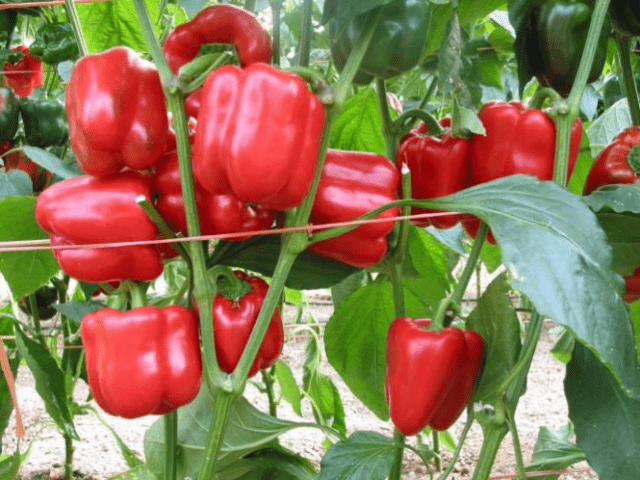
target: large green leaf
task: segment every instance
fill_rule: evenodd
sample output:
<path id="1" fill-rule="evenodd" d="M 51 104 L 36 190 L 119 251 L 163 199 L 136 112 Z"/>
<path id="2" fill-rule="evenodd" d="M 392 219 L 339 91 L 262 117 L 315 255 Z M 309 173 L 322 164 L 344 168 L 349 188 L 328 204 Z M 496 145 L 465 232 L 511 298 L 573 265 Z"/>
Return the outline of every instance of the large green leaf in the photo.
<path id="1" fill-rule="evenodd" d="M 26 145 L 22 148 L 27 157 L 43 168 L 64 179 L 75 177 L 83 174 L 82 172 L 76 164 L 66 164 L 59 158 L 50 152 L 40 148 Z"/>
<path id="2" fill-rule="evenodd" d="M 530 298 L 540 313 L 570 328 L 604 363 L 622 383 L 627 390 L 640 397 L 640 383 L 633 331 L 626 306 L 622 299 L 623 281 L 613 270 L 612 253 L 605 233 L 600 227 L 594 214 L 582 199 L 554 182 L 542 182 L 530 176 L 516 175 L 476 186 L 441 199 L 435 199 L 423 204 L 428 207 L 475 214 L 489 224 L 502 252 L 502 259 L 510 274 L 512 286 Z"/>
<path id="3" fill-rule="evenodd" d="M 325 0 L 323 11 L 322 24 L 326 23 L 335 17 L 339 17 L 344 23 L 348 22 L 350 18 L 373 9 L 377 7 L 391 2 L 393 0 Z"/>
<path id="4" fill-rule="evenodd" d="M 601 480 L 637 480 L 640 476 L 640 400 L 627 397 L 616 380 L 588 348 L 576 342 L 571 360 L 568 365 L 564 385 L 569 408 L 569 416 L 575 426 L 577 444 L 585 453 L 589 463 Z"/>
<path id="5" fill-rule="evenodd" d="M 375 432 L 359 431 L 353 434 L 346 440 L 341 440 L 328 450 L 321 462 L 321 470 L 317 480 L 384 480 L 388 476 L 392 466 L 396 452 L 399 447 L 392 439 Z"/>
<path id="6" fill-rule="evenodd" d="M 7 282 L 14 298 L 18 299 L 34 292 L 60 270 L 50 251 L 22 251 L 20 252 L 0 252 L 0 271 Z M 0 199 L 0 241 L 36 240 L 49 238 L 47 234 L 38 227 L 34 214 L 36 198 L 31 196 L 18 196 Z"/>
<path id="7" fill-rule="evenodd" d="M 563 470 L 576 463 L 586 460 L 585 454 L 571 439 L 574 435 L 573 426 L 569 424 L 556 431 L 552 431 L 545 427 L 540 427 L 538 438 L 535 445 L 531 463 L 525 466 L 527 471 L 536 471 Z M 558 480 L 560 474 L 553 474 L 540 477 L 536 477 L 540 480 Z"/>
<path id="8" fill-rule="evenodd" d="M 601 150 L 609 144 L 618 133 L 631 125 L 631 117 L 626 97 L 617 102 L 608 109 L 593 122 L 586 131 L 586 133 L 589 139 L 592 156 L 596 157 Z"/>
<path id="9" fill-rule="evenodd" d="M 8 172 L 4 171 L 0 171 L 0 198 L 13 196 L 30 195 L 33 190 L 32 182 L 28 174 L 20 170 L 11 170 Z"/>

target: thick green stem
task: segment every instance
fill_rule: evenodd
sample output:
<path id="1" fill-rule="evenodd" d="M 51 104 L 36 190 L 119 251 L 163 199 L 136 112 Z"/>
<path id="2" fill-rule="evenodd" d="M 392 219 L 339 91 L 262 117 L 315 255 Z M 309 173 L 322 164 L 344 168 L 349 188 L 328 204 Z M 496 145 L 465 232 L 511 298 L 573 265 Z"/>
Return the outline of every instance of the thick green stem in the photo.
<path id="1" fill-rule="evenodd" d="M 623 92 L 627 98 L 633 124 L 640 127 L 640 104 L 637 87 L 635 81 L 633 67 L 631 61 L 631 47 L 633 39 L 630 37 L 624 37 L 618 33 L 614 33 L 617 47 L 619 60 L 622 71 L 623 85 Z"/>
<path id="2" fill-rule="evenodd" d="M 521 445 L 515 422 L 515 416 L 512 407 L 505 402 L 504 409 L 510 433 L 511 433 L 516 463 L 516 467 L 519 480 L 526 480 L 526 472 L 523 459 Z"/>
<path id="3" fill-rule="evenodd" d="M 136 199 L 136 204 L 137 202 L 151 220 L 158 228 L 159 233 L 165 238 L 170 238 L 175 239 L 177 237 L 160 214 L 145 196 L 141 196 Z M 171 247 L 177 251 L 188 264 L 191 262 L 187 251 L 182 243 L 172 243 Z"/>
<path id="4" fill-rule="evenodd" d="M 270 4 L 272 12 L 273 26 L 272 31 L 273 63 L 276 67 L 280 67 L 281 39 L 281 13 L 283 0 L 271 0 Z"/>
<path id="5" fill-rule="evenodd" d="M 471 410 L 472 406 L 467 409 L 467 419 L 464 428 L 452 457 L 451 461 L 447 467 L 438 478 L 437 480 L 445 480 L 448 476 L 453 470 L 455 466 L 456 461 L 459 456 L 465 441 L 473 423 L 473 414 Z"/>
<path id="6" fill-rule="evenodd" d="M 73 480 L 74 477 L 73 472 L 73 455 L 74 449 L 72 436 L 68 434 L 64 434 L 65 449 L 65 453 L 64 476 L 65 480 Z"/>
<path id="7" fill-rule="evenodd" d="M 265 390 L 267 395 L 269 406 L 269 414 L 274 417 L 278 416 L 277 415 L 277 403 L 275 398 L 274 385 L 274 380 L 271 372 L 267 372 L 266 370 L 261 370 L 262 379 L 265 385 Z"/>
<path id="8" fill-rule="evenodd" d="M 256 8 L 256 0 L 245 0 L 244 9 L 250 12 L 254 13 L 254 12 Z"/>
<path id="9" fill-rule="evenodd" d="M 164 427 L 165 451 L 165 461 L 164 480 L 176 480 L 177 470 L 177 441 L 178 427 L 177 410 L 168 414 L 164 415 L 163 419 Z"/>
<path id="10" fill-rule="evenodd" d="M 394 460 L 389 477 L 389 480 L 400 480 L 401 478 L 403 458 L 404 453 L 405 441 L 405 436 L 396 429 L 394 432 L 394 439 L 398 445 L 395 453 Z"/>
<path id="11" fill-rule="evenodd" d="M 555 158 L 553 180 L 562 185 L 566 185 L 569 165 L 569 155 L 572 127 L 575 117 L 567 113 L 562 113 L 562 108 L 555 120 L 556 124 L 556 141 Z"/>
<path id="12" fill-rule="evenodd" d="M 384 80 L 376 77 L 376 87 L 378 103 L 382 121 L 383 133 L 385 141 L 385 145 L 386 155 L 390 160 L 395 161 L 396 156 L 397 136 L 397 130 L 391 117 L 386 97 L 386 88 Z"/>
<path id="13" fill-rule="evenodd" d="M 39 343 L 45 348 L 47 348 L 45 338 L 42 332 L 39 311 L 37 303 L 37 298 L 35 293 L 31 293 L 28 297 L 29 306 L 31 311 L 31 316 L 33 320 L 35 332 Z"/>
<path id="14" fill-rule="evenodd" d="M 438 431 L 432 429 L 432 434 L 433 450 L 435 454 L 435 468 L 437 472 L 441 472 L 442 468 L 440 450 L 440 446 L 439 435 Z"/>
<path id="15" fill-rule="evenodd" d="M 87 55 L 88 51 L 88 47 L 85 39 L 79 19 L 77 11 L 76 6 L 73 0 L 65 0 L 65 7 L 79 48 L 79 52 L 81 56 Z"/>
<path id="16" fill-rule="evenodd" d="M 429 135 L 437 137 L 442 134 L 443 129 L 434 116 L 422 109 L 411 109 L 403 113 L 394 120 L 394 122 L 399 129 L 398 135 L 402 135 L 407 131 L 411 129 L 415 119 L 421 120 L 426 124 Z"/>
<path id="17" fill-rule="evenodd" d="M 309 66 L 312 27 L 313 0 L 303 0 L 303 7 L 301 19 L 301 32 L 298 53 L 299 65 L 305 67 Z"/>
<path id="18" fill-rule="evenodd" d="M 428 103 L 436 88 L 438 83 L 438 77 L 434 76 L 428 86 L 424 96 L 423 97 L 420 102 L 418 109 L 424 109 Z"/>
<path id="19" fill-rule="evenodd" d="M 492 425 L 484 430 L 484 435 L 483 442 L 472 480 L 488 480 L 492 467 L 503 439 L 508 432 L 508 427 L 505 425 Z"/>
<path id="20" fill-rule="evenodd" d="M 211 427 L 208 433 L 208 440 L 205 451 L 205 456 L 198 474 L 197 480 L 210 480 L 214 477 L 215 465 L 223 440 L 229 414 L 232 406 L 238 394 L 217 389 L 213 392 L 214 404 Z"/>

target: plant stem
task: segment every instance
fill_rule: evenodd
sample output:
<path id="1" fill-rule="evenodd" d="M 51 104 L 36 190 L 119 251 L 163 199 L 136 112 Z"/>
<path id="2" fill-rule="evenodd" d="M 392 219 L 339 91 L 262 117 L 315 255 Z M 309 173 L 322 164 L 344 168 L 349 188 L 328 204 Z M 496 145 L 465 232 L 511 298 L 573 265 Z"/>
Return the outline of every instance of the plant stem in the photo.
<path id="1" fill-rule="evenodd" d="M 272 373 L 265 370 L 261 370 L 262 379 L 264 383 L 269 405 L 269 414 L 274 417 L 277 417 L 277 404 L 275 399 L 274 390 L 274 380 L 272 376 Z"/>
<path id="2" fill-rule="evenodd" d="M 244 9 L 250 12 L 254 13 L 256 6 L 256 0 L 245 0 L 244 7 Z"/>
<path id="3" fill-rule="evenodd" d="M 159 233 L 166 238 L 178 238 L 170 228 L 155 207 L 150 203 L 146 197 L 142 195 L 136 199 L 136 203 L 142 208 L 150 219 L 158 228 Z M 190 261 L 189 254 L 182 243 L 172 243 L 171 247 L 178 251 L 178 252 L 189 265 Z"/>
<path id="4" fill-rule="evenodd" d="M 271 0 L 270 4 L 272 12 L 273 26 L 272 31 L 273 63 L 276 67 L 280 67 L 281 41 L 281 13 L 283 0 Z"/>
<path id="5" fill-rule="evenodd" d="M 303 7 L 301 21 L 300 39 L 298 51 L 298 63 L 300 66 L 307 67 L 309 66 L 312 26 L 313 0 L 303 0 Z"/>
<path id="6" fill-rule="evenodd" d="M 400 480 L 401 478 L 403 457 L 404 453 L 405 441 L 405 436 L 396 429 L 394 432 L 394 439 L 398 445 L 398 449 L 397 447 L 389 478 L 389 480 Z"/>
<path id="7" fill-rule="evenodd" d="M 74 477 L 73 472 L 73 451 L 74 453 L 73 438 L 68 434 L 63 434 L 65 445 L 65 457 L 64 476 L 65 480 L 73 480 Z"/>
<path id="8" fill-rule="evenodd" d="M 37 303 L 37 298 L 35 293 L 31 293 L 28 297 L 29 305 L 31 312 L 31 316 L 34 323 L 34 327 L 38 341 L 46 350 L 47 348 L 46 341 L 41 328 L 40 316 Z"/>
<path id="9" fill-rule="evenodd" d="M 441 472 L 442 468 L 440 452 L 440 444 L 439 440 L 438 431 L 432 430 L 433 451 L 435 452 L 435 467 L 437 472 Z"/>
<path id="10" fill-rule="evenodd" d="M 451 460 L 449 464 L 442 474 L 438 478 L 437 480 L 445 480 L 452 471 L 458 458 L 461 451 L 464 443 L 468 434 L 473 423 L 473 414 L 470 406 L 467 410 L 467 419 L 462 433 L 459 439 Z"/>
<path id="11" fill-rule="evenodd" d="M 71 25 L 73 29 L 76 40 L 78 44 L 80 56 L 88 55 L 88 47 L 82 29 L 79 19 L 77 11 L 76 6 L 73 0 L 64 0 L 66 9 Z"/>
<path id="12" fill-rule="evenodd" d="M 518 478 L 520 480 L 526 480 L 526 473 L 523 460 L 521 445 L 515 422 L 514 412 L 511 406 L 504 402 L 504 408 L 506 415 L 507 422 L 512 438 Z"/>
<path id="13" fill-rule="evenodd" d="M 205 451 L 205 455 L 196 480 L 210 480 L 214 477 L 215 465 L 222 443 L 229 413 L 237 395 L 236 393 L 222 391 L 220 388 L 213 391 L 214 404 L 211 427 L 208 433 L 208 439 Z"/>
<path id="14" fill-rule="evenodd" d="M 176 480 L 177 468 L 176 457 L 177 459 L 177 440 L 178 426 L 177 411 L 174 411 L 163 416 L 165 448 L 165 461 L 164 480 Z"/>
<path id="15" fill-rule="evenodd" d="M 391 118 L 386 97 L 386 88 L 384 80 L 376 77 L 376 89 L 379 108 L 381 116 L 383 133 L 385 142 L 386 155 L 390 160 L 395 162 L 396 156 L 397 135 L 395 126 L 393 121 Z"/>
<path id="16" fill-rule="evenodd" d="M 618 33 L 614 33 L 617 48 L 619 61 L 622 69 L 622 73 L 624 89 L 624 93 L 627 98 L 633 124 L 640 127 L 640 103 L 637 88 L 635 82 L 633 69 L 631 61 L 631 51 L 632 37 L 624 37 Z"/>
<path id="17" fill-rule="evenodd" d="M 489 476 L 498 451 L 502 441 L 508 432 L 508 427 L 505 425 L 492 425 L 483 431 L 484 436 L 483 442 L 472 480 L 487 480 Z"/>

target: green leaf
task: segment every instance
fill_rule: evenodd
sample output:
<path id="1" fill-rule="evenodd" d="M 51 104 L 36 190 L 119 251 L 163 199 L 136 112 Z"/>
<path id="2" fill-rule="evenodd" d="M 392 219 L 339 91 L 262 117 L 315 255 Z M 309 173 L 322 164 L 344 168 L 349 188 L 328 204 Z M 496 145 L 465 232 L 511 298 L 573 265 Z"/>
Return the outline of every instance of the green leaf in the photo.
<path id="1" fill-rule="evenodd" d="M 347 100 L 334 122 L 331 132 L 330 141 L 331 148 L 356 151 L 367 151 L 381 154 L 385 154 L 385 146 L 376 92 L 372 87 L 362 88 L 355 96 Z"/>
<path id="2" fill-rule="evenodd" d="M 298 455 L 276 444 L 253 453 L 243 459 L 236 462 L 219 474 L 220 478 L 226 480 L 261 480 L 265 479 L 272 480 L 312 480 L 316 477 L 316 473 L 309 461 Z M 233 473 L 244 470 L 246 472 L 239 475 Z"/>
<path id="3" fill-rule="evenodd" d="M 634 345 L 634 336 L 626 305 L 622 299 L 622 279 L 613 272 L 612 254 L 605 234 L 584 201 L 554 182 L 542 182 L 530 176 L 517 175 L 503 178 L 467 189 L 447 197 L 421 202 L 421 206 L 469 213 L 478 216 L 488 223 L 502 252 L 503 261 L 509 272 L 512 286 L 531 299 L 540 313 L 568 327 L 599 356 L 607 367 L 622 383 L 626 390 L 640 396 L 639 370 Z"/>
<path id="4" fill-rule="evenodd" d="M 384 385 L 386 365 L 386 340 L 388 328 L 394 318 L 394 307 L 390 282 L 367 285 L 343 300 L 335 310 L 325 328 L 325 351 L 329 362 L 342 378 L 351 390 L 375 415 L 384 420 L 388 419 L 388 409 L 384 394 Z"/>
<path id="5" fill-rule="evenodd" d="M 454 100 L 454 111 L 453 118 L 456 118 L 460 125 L 453 127 L 455 131 L 467 130 L 472 133 L 480 135 L 485 135 L 486 131 L 481 121 L 476 112 L 460 105 L 457 96 Z"/>
<path id="6" fill-rule="evenodd" d="M 16 300 L 34 292 L 40 287 L 47 283 L 52 276 L 60 270 L 50 251 L 22 251 L 20 252 L 6 252 L 0 253 L 0 271 L 8 284 L 13 296 Z M 49 238 L 47 234 L 39 228 L 35 220 L 35 204 L 36 198 L 31 196 L 17 196 L 0 199 L 0 241 L 36 240 Z"/>
<path id="7" fill-rule="evenodd" d="M 21 355 L 25 359 L 30 371 L 34 375 L 36 390 L 43 400 L 47 411 L 60 431 L 74 439 L 80 440 L 73 424 L 73 418 L 69 408 L 65 386 L 64 374 L 49 350 L 28 337 L 16 321 L 15 328 L 16 342 Z"/>
<path id="8" fill-rule="evenodd" d="M 384 480 L 389 475 L 398 446 L 392 439 L 374 432 L 358 431 L 353 434 L 346 440 L 341 440 L 328 450 L 321 461 L 321 470 L 317 480 Z"/>
<path id="9" fill-rule="evenodd" d="M 498 400 L 496 394 L 500 395 L 498 388 L 516 363 L 521 349 L 520 330 L 520 323 L 509 296 L 509 287 L 505 274 L 501 274 L 488 286 L 479 301 L 477 306 L 471 313 L 465 327 L 477 331 L 482 336 L 485 343 L 485 365 L 474 395 L 474 401 L 489 403 Z"/>
<path id="10" fill-rule="evenodd" d="M 502 265 L 502 259 L 500 249 L 496 246 L 492 245 L 488 242 L 484 242 L 481 253 L 481 258 L 487 269 L 488 273 L 493 273 L 498 267 Z"/>
<path id="11" fill-rule="evenodd" d="M 590 465 L 597 473 L 599 478 L 605 480 L 635 480 L 640 478 L 640 400 L 627 397 L 616 380 L 589 349 L 577 342 L 571 360 L 568 365 L 564 383 L 566 396 L 569 408 L 569 417 L 574 424 L 578 446 L 584 451 Z"/>
<path id="12" fill-rule="evenodd" d="M 68 318 L 79 324 L 84 316 L 99 309 L 104 307 L 104 304 L 97 302 L 89 301 L 91 302 L 73 301 L 65 303 L 53 305 L 56 310 L 63 315 Z"/>
<path id="13" fill-rule="evenodd" d="M 8 454 L 2 454 L 0 457 L 0 480 L 13 480 L 17 477 L 19 469 L 24 459 L 21 455 L 19 451 L 17 451 L 10 455 Z"/>
<path id="14" fill-rule="evenodd" d="M 4 171 L 0 171 L 0 198 L 5 197 L 30 195 L 33 190 L 32 182 L 28 174 L 19 170 L 12 170 L 8 172 Z"/>
<path id="15" fill-rule="evenodd" d="M 632 124 L 629 108 L 626 98 L 623 98 L 608 109 L 592 123 L 586 131 L 588 137 L 590 142 L 591 154 L 595 158 L 601 150 L 609 144 L 618 133 L 628 127 Z"/>
<path id="16" fill-rule="evenodd" d="M 148 466 L 144 464 L 142 464 L 126 472 L 116 476 L 110 478 L 110 480 L 157 480 L 157 478 Z"/>
<path id="17" fill-rule="evenodd" d="M 391 2 L 393 0 L 325 0 L 322 20 L 322 24 L 326 23 L 336 16 L 346 23 L 353 17 L 371 10 L 377 7 Z"/>
<path id="18" fill-rule="evenodd" d="M 272 276 L 279 254 L 281 243 L 280 237 L 275 235 L 268 235 L 247 240 L 246 242 L 219 243 L 214 254 L 215 259 L 217 251 L 223 254 L 217 258 L 216 263 L 243 268 L 260 273 L 268 277 Z M 327 288 L 339 282 L 357 270 L 357 269 L 348 265 L 304 251 L 298 256 L 286 281 L 286 287 L 302 290 Z"/>
<path id="19" fill-rule="evenodd" d="M 290 368 L 286 363 L 281 360 L 278 360 L 275 365 L 275 376 L 280 386 L 282 397 L 289 403 L 290 403 L 294 411 L 298 416 L 302 416 L 301 407 L 302 394 L 298 386 Z"/>
<path id="20" fill-rule="evenodd" d="M 589 139 L 587 135 L 583 135 L 581 141 L 580 150 L 569 182 L 567 188 L 575 194 L 581 195 L 584 187 L 585 182 L 594 159 L 590 152 Z"/>
<path id="21" fill-rule="evenodd" d="M 113 0 L 108 2 L 96 2 L 77 5 L 78 14 L 84 33 L 89 51 L 93 53 L 100 52 L 112 47 L 122 45 L 130 47 L 137 51 L 144 52 L 148 50 L 132 0 Z M 145 0 L 151 20 L 159 19 L 159 12 L 160 0 Z M 160 34 L 159 28 L 155 27 L 156 36 Z"/>
<path id="22" fill-rule="evenodd" d="M 545 427 L 541 427 L 539 431 L 538 438 L 535 445 L 531 463 L 525 466 L 527 471 L 563 470 L 576 463 L 587 460 L 584 452 L 574 443 L 570 440 L 574 434 L 572 425 L 570 424 L 561 428 L 557 431 L 552 431 Z M 536 477 L 542 480 L 558 480 L 559 474 Z"/>
<path id="23" fill-rule="evenodd" d="M 64 179 L 66 179 L 81 175 L 82 173 L 76 164 L 66 164 L 59 158 L 53 154 L 41 148 L 26 145 L 22 147 L 22 149 L 27 157 L 43 168 Z"/>
<path id="24" fill-rule="evenodd" d="M 283 433 L 298 427 L 319 427 L 315 424 L 291 422 L 273 417 L 258 410 L 243 397 L 239 397 L 234 403 L 231 409 L 220 453 L 216 463 L 216 470 L 220 471 L 250 453 L 263 448 Z M 194 401 L 178 410 L 178 455 L 177 460 L 178 478 L 196 478 L 204 457 L 204 451 L 212 421 L 213 401 L 205 385 Z M 159 418 L 147 431 L 144 438 L 144 451 L 148 466 L 160 480 L 164 479 L 164 430 L 163 419 Z"/>
<path id="25" fill-rule="evenodd" d="M 334 308 L 340 304 L 342 300 L 354 292 L 368 283 L 369 277 L 367 272 L 363 270 L 360 270 L 355 272 L 331 287 L 331 295 Z"/>
<path id="26" fill-rule="evenodd" d="M 94 411 L 95 415 L 100 421 L 110 432 L 113 436 L 128 467 L 133 470 L 122 475 L 134 474 L 132 475 L 142 475 L 142 478 L 146 478 L 147 474 L 155 478 L 151 472 L 141 459 L 127 446 L 118 434 L 101 415 Z M 119 476 L 115 478 L 121 478 Z"/>
<path id="27" fill-rule="evenodd" d="M 444 40 L 438 52 L 438 76 L 440 84 L 450 87 L 459 82 L 460 78 L 462 43 L 460 23 L 457 11 L 453 10 L 445 32 Z"/>

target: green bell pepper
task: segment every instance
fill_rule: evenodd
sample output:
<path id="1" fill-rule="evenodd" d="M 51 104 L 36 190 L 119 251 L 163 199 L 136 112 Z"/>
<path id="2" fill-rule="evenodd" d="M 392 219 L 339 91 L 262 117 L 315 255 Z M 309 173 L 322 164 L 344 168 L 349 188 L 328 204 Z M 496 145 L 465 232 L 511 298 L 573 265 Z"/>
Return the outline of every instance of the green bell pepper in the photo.
<path id="1" fill-rule="evenodd" d="M 12 141 L 18 129 L 19 123 L 19 102 L 12 89 L 4 86 L 0 88 L 0 143 Z"/>
<path id="2" fill-rule="evenodd" d="M 60 102 L 52 100 L 29 101 L 25 99 L 20 104 L 20 110 L 23 121 L 25 133 L 25 137 L 28 144 L 42 148 L 50 146 L 60 145 L 68 139 L 69 130 L 64 107 Z"/>
<path id="3" fill-rule="evenodd" d="M 411 69 L 417 65 L 425 42 L 430 18 L 430 3 L 423 0 L 395 0 L 382 6 L 381 17 L 354 82 L 358 84 L 368 84 L 376 77 L 384 79 L 393 77 Z M 335 17 L 330 23 L 331 53 L 337 69 L 342 70 L 367 18 L 373 11 L 369 11 L 358 15 L 345 22 Z"/>
<path id="4" fill-rule="evenodd" d="M 12 35 L 17 23 L 17 14 L 15 10 L 9 9 L 0 10 L 0 44 L 8 48 Z"/>
<path id="5" fill-rule="evenodd" d="M 30 50 L 31 54 L 41 57 L 43 61 L 49 64 L 57 64 L 63 61 L 70 60 L 75 60 L 79 55 L 79 50 L 72 27 L 69 23 L 51 23 L 43 26 L 36 32 L 34 41 L 30 46 Z"/>

